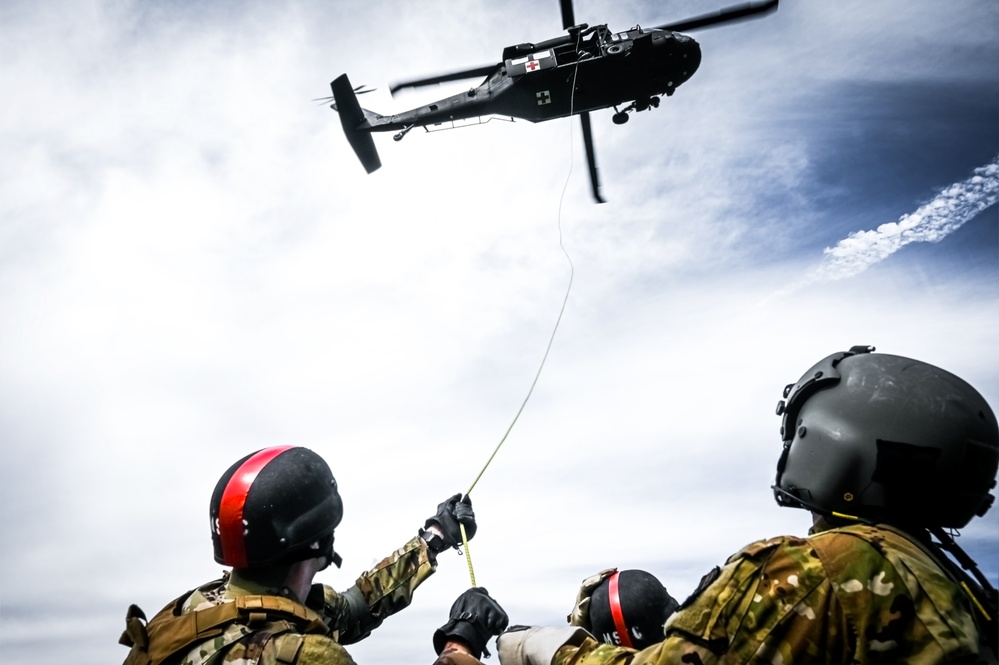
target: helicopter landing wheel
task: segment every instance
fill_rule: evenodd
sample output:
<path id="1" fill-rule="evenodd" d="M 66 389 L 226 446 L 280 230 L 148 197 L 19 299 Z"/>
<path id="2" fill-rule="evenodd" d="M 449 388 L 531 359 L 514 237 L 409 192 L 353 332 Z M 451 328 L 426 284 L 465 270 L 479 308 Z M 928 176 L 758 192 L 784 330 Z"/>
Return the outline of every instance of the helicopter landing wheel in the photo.
<path id="1" fill-rule="evenodd" d="M 625 124 L 629 119 L 629 115 L 625 112 L 621 112 L 615 113 L 612 117 L 613 124 L 621 125 Z"/>
<path id="2" fill-rule="evenodd" d="M 652 97 L 650 100 L 651 107 L 656 108 L 658 108 L 660 104 L 660 98 L 658 97 Z"/>

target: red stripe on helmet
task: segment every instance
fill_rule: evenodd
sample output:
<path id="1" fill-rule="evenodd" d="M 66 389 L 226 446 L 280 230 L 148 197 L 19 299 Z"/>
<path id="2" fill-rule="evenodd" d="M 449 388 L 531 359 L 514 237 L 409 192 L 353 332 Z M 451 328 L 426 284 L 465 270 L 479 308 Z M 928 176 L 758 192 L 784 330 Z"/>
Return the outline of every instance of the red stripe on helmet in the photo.
<path id="1" fill-rule="evenodd" d="M 618 635 L 621 646 L 632 648 L 632 644 L 627 626 L 624 619 L 619 596 L 619 578 L 620 572 L 616 572 L 608 579 L 608 598 L 612 616 L 616 631 Z"/>
<path id="2" fill-rule="evenodd" d="M 254 481 L 263 468 L 276 457 L 295 446 L 278 446 L 259 451 L 251 456 L 237 469 L 228 482 L 221 498 L 219 509 L 219 534 L 224 562 L 235 568 L 245 567 L 249 564 L 244 534 L 243 511 L 248 493 Z"/>

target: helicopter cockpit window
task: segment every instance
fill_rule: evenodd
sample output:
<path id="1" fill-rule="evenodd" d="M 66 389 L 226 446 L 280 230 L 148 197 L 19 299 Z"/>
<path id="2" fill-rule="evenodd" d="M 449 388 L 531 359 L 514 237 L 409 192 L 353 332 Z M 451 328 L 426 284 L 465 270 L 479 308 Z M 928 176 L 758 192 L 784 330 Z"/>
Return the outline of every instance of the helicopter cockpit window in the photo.
<path id="1" fill-rule="evenodd" d="M 577 48 L 573 45 L 569 44 L 564 46 L 558 46 L 553 49 L 557 64 L 560 65 L 575 62 L 578 58 Z"/>

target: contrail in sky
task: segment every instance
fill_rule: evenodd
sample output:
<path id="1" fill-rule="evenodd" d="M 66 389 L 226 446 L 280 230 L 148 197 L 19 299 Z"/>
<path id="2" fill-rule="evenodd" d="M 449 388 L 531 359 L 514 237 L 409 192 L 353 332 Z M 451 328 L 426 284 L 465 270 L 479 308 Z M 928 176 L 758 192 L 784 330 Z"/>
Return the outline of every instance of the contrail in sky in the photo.
<path id="1" fill-rule="evenodd" d="M 825 247 L 823 262 L 807 274 L 797 283 L 782 290 L 781 296 L 813 282 L 839 280 L 854 276 L 886 258 L 906 245 L 915 242 L 938 242 L 999 200 L 999 155 L 992 162 L 976 169 L 968 179 L 948 186 L 930 201 L 911 213 L 902 216 L 898 221 L 882 224 L 875 230 L 853 232 L 833 247 Z"/>

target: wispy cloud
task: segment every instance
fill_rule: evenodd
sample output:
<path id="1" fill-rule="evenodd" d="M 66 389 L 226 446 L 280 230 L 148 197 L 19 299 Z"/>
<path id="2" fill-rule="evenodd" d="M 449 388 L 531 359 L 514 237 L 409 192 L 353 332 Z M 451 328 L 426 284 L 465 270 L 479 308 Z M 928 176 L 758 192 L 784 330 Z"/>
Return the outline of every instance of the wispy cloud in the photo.
<path id="1" fill-rule="evenodd" d="M 839 280 L 854 276 L 885 259 L 906 245 L 917 242 L 938 242 L 999 201 L 999 155 L 993 161 L 974 170 L 972 177 L 948 186 L 930 201 L 910 213 L 901 216 L 898 221 L 882 224 L 875 229 L 853 232 L 836 244 L 823 250 L 824 260 L 801 279 L 782 290 L 781 295 L 785 295 L 811 283 Z"/>
<path id="2" fill-rule="evenodd" d="M 471 547 L 478 577 L 519 623 L 564 621 L 581 579 L 606 566 L 643 567 L 659 574 L 679 599 L 694 589 L 703 573 L 755 538 L 808 529 L 805 511 L 779 510 L 769 489 L 780 444 L 773 406 L 786 383 L 822 355 L 859 343 L 929 361 L 999 397 L 999 374 L 984 358 L 999 334 L 999 286 L 992 270 L 933 272 L 940 279 L 915 281 L 900 260 L 884 263 L 882 289 L 843 289 L 838 281 L 794 301 L 759 308 L 759 300 L 818 265 L 834 266 L 820 250 L 855 232 L 912 210 L 992 158 L 996 99 L 977 94 L 965 104 L 919 104 L 923 99 L 956 100 L 955 74 L 970 90 L 995 90 L 990 32 L 999 6 L 971 2 L 800 3 L 745 25 L 697 33 L 706 61 L 694 79 L 654 112 L 611 124 L 609 110 L 593 117 L 598 157 L 609 202 L 590 203 L 577 122 L 493 123 L 396 143 L 377 135 L 384 167 L 365 175 L 330 109 L 310 103 L 342 72 L 379 90 L 363 98 L 375 110 L 395 113 L 449 94 L 431 87 L 393 100 L 386 84 L 495 60 L 504 46 L 559 34 L 558 4 L 470 0 L 459 18 L 449 2 L 154 3 L 114 0 L 6 4 L 0 22 L 0 87 L 18 92 L 0 111 L 0 662 L 86 665 L 125 658 L 118 635 L 130 602 L 149 610 L 219 573 L 206 546 L 205 506 L 220 472 L 246 452 L 281 442 L 308 445 L 330 461 L 348 506 L 337 539 L 345 555 L 344 569 L 325 571 L 320 580 L 340 590 L 411 536 L 444 496 L 466 490 L 495 448 L 535 377 L 569 279 L 564 256 L 558 251 L 557 203 L 572 164 L 563 222 L 576 273 L 565 317 L 530 403 L 473 493 L 481 528 Z M 429 637 L 469 582 L 468 566 L 455 552 L 420 590 L 417 603 L 389 621 L 370 639 L 348 648 L 359 664 L 435 657 Z M 688 16 L 643 1 L 589 9 L 577 1 L 577 18 L 624 29 Z M 929 226 L 930 216 L 953 224 L 970 218 L 967 188 L 995 200 L 996 165 L 955 187 L 967 198 L 951 211 L 928 207 L 898 223 L 907 239 Z M 999 510 L 963 532 L 994 582 Z M 895 164 L 888 191 L 837 176 L 842 164 Z M 810 241 L 811 253 L 788 280 L 787 252 Z M 883 209 L 901 196 L 904 208 L 850 224 L 857 209 Z M 934 158 L 913 165 L 896 142 L 915 139 L 920 154 Z M 509 557 L 509 535 L 546 545 Z M 929 273 L 942 252 L 924 252 L 915 261 Z M 926 50 L 940 33 L 949 48 Z M 558 519 L 524 519 L 543 509 Z"/>

